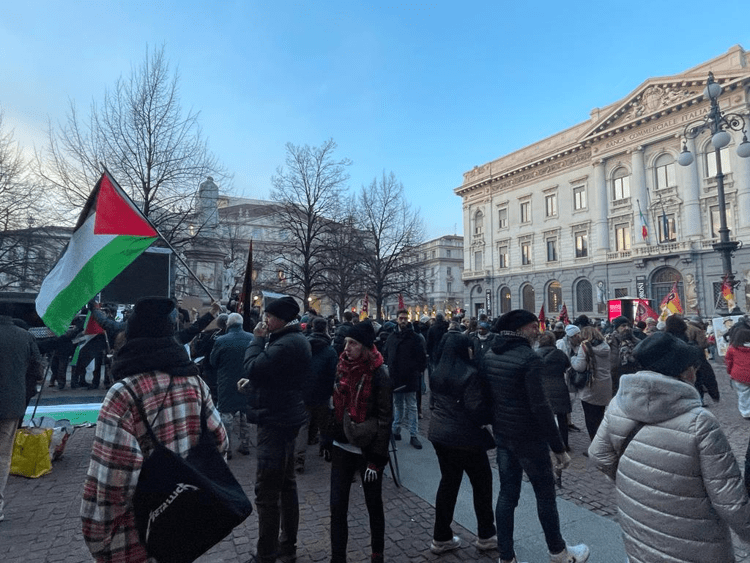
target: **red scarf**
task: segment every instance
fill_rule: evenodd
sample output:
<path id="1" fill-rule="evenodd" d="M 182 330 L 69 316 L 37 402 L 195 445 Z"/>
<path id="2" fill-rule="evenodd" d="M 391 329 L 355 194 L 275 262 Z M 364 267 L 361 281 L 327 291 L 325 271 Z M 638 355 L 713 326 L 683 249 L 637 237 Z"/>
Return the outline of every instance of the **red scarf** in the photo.
<path id="1" fill-rule="evenodd" d="M 344 411 L 348 412 L 353 421 L 359 423 L 364 422 L 366 418 L 369 399 L 372 392 L 373 372 L 382 365 L 384 361 L 382 356 L 374 346 L 369 351 L 369 358 L 360 357 L 356 360 L 350 360 L 345 352 L 341 354 L 337 369 L 337 381 L 334 387 L 333 400 L 337 422 L 343 421 Z"/>

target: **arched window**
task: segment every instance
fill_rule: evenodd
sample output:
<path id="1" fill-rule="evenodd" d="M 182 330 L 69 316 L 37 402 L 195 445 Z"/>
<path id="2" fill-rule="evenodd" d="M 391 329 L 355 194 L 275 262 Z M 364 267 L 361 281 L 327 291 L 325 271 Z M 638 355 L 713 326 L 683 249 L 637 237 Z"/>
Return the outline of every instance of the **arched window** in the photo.
<path id="1" fill-rule="evenodd" d="M 562 305 L 562 292 L 560 283 L 554 279 L 547 287 L 547 313 L 559 313 Z"/>
<path id="2" fill-rule="evenodd" d="M 685 303 L 684 293 L 683 289 L 682 276 L 678 270 L 670 267 L 665 267 L 653 272 L 651 279 L 651 295 L 656 306 L 656 311 L 659 312 L 658 307 L 677 282 L 677 292 L 681 303 Z"/>
<path id="3" fill-rule="evenodd" d="M 509 312 L 511 309 L 511 290 L 506 286 L 500 289 L 499 294 L 499 313 L 502 314 Z"/>
<path id="4" fill-rule="evenodd" d="M 630 174 L 626 168 L 620 167 L 613 172 L 612 179 L 612 199 L 615 201 L 626 199 L 630 197 L 630 186 L 629 182 L 630 178 Z"/>
<path id="5" fill-rule="evenodd" d="M 676 186 L 675 164 L 673 156 L 670 154 L 662 154 L 656 159 L 654 167 L 655 171 L 655 181 L 656 189 L 664 189 L 669 187 Z"/>
<path id="6" fill-rule="evenodd" d="M 523 309 L 530 312 L 535 313 L 535 293 L 534 289 L 532 285 L 527 283 L 523 286 L 522 291 L 522 305 Z"/>
<path id="7" fill-rule="evenodd" d="M 474 219 L 474 234 L 479 235 L 483 234 L 484 220 L 484 213 L 480 210 L 475 213 Z"/>
<path id="8" fill-rule="evenodd" d="M 590 281 L 582 278 L 576 285 L 576 289 L 575 294 L 576 298 L 575 309 L 578 312 L 593 312 L 593 288 Z"/>

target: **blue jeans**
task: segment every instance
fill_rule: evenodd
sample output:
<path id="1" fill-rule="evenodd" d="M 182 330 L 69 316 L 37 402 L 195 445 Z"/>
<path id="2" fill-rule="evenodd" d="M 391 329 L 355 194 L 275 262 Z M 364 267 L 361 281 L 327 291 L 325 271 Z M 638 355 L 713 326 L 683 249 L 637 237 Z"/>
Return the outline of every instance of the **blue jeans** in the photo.
<path id="1" fill-rule="evenodd" d="M 280 548 L 288 551 L 296 546 L 299 517 L 299 505 L 294 466 L 294 453 L 295 439 L 298 432 L 297 428 L 290 429 L 259 425 L 257 431 L 257 464 L 255 496 L 259 525 L 257 547 L 257 559 L 262 563 L 275 561 Z"/>
<path id="2" fill-rule="evenodd" d="M 393 394 L 393 416 L 392 433 L 400 433 L 400 429 L 402 422 L 407 426 L 412 437 L 418 436 L 418 426 L 417 403 L 416 392 L 398 392 Z"/>
<path id="3" fill-rule="evenodd" d="M 538 517 L 544 532 L 549 553 L 558 553 L 567 547 L 560 531 L 559 518 L 556 503 L 556 494 L 549 447 L 545 441 L 515 441 L 504 438 L 496 434 L 497 450 L 497 462 L 500 481 L 500 490 L 496 507 L 496 519 L 499 553 L 502 560 L 511 560 L 515 557 L 513 537 L 514 525 L 514 512 L 520 498 L 523 471 L 525 471 L 534 490 L 537 506 Z"/>

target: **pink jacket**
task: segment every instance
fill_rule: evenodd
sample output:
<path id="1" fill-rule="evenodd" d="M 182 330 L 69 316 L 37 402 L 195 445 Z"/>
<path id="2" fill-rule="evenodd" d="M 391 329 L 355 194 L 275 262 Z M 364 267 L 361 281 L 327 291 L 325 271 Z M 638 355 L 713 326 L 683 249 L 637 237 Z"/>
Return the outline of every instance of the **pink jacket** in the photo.
<path id="1" fill-rule="evenodd" d="M 746 384 L 750 384 L 750 347 L 736 347 L 730 345 L 727 350 L 725 360 L 727 372 L 733 380 Z"/>

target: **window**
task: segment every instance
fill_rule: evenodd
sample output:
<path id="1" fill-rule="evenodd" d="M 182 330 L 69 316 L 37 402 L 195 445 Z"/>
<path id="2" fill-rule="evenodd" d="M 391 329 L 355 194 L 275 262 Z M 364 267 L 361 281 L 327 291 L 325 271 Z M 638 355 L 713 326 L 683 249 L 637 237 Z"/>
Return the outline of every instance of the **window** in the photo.
<path id="1" fill-rule="evenodd" d="M 588 256 L 588 233 L 584 231 L 575 233 L 575 254 L 576 258 L 580 258 Z"/>
<path id="2" fill-rule="evenodd" d="M 447 258 L 451 258 L 451 251 L 452 250 L 448 249 L 446 251 L 446 256 Z"/>
<path id="3" fill-rule="evenodd" d="M 620 298 L 628 296 L 629 293 L 628 288 L 615 288 L 614 291 L 614 297 L 616 298 Z"/>
<path id="4" fill-rule="evenodd" d="M 550 194 L 545 197 L 545 209 L 546 217 L 557 217 L 557 194 Z"/>
<path id="5" fill-rule="evenodd" d="M 479 235 L 483 233 L 483 213 L 479 210 L 475 215 L 474 234 Z"/>
<path id="6" fill-rule="evenodd" d="M 656 178 L 656 189 L 663 189 L 669 187 L 676 186 L 675 171 L 675 165 L 672 155 L 665 154 L 658 157 L 655 164 Z"/>
<path id="7" fill-rule="evenodd" d="M 483 260 L 482 251 L 476 251 L 474 254 L 474 270 L 477 271 L 481 270 L 483 265 Z"/>
<path id="8" fill-rule="evenodd" d="M 521 249 L 522 265 L 531 265 L 531 242 L 522 242 L 521 245 Z"/>
<path id="9" fill-rule="evenodd" d="M 631 246 L 630 231 L 630 226 L 626 223 L 615 225 L 616 250 L 619 252 L 626 251 L 630 250 Z"/>
<path id="10" fill-rule="evenodd" d="M 499 255 L 499 268 L 504 269 L 509 268 L 509 248 L 506 244 L 502 246 L 498 247 Z"/>
<path id="11" fill-rule="evenodd" d="M 533 286 L 527 283 L 522 290 L 522 295 L 523 309 L 530 312 L 535 312 L 535 292 Z"/>
<path id="12" fill-rule="evenodd" d="M 658 217 L 658 232 L 659 242 L 671 242 L 677 240 L 675 222 L 675 216 L 672 214 L 668 215 L 664 214 Z"/>
<path id="13" fill-rule="evenodd" d="M 447 292 L 449 295 L 452 291 L 452 284 L 451 282 L 447 282 Z"/>
<path id="14" fill-rule="evenodd" d="M 710 207 L 711 217 L 711 226 L 712 238 L 719 238 L 720 219 L 719 214 L 719 206 L 718 205 Z M 731 208 L 729 205 L 726 205 L 726 216 L 727 226 L 731 232 L 732 221 Z"/>
<path id="15" fill-rule="evenodd" d="M 625 168 L 618 168 L 613 175 L 613 200 L 616 201 L 625 199 L 630 197 L 629 174 Z"/>
<path id="16" fill-rule="evenodd" d="M 557 281 L 552 281 L 549 285 L 547 291 L 547 311 L 551 313 L 559 313 L 561 308 L 562 298 L 561 284 Z"/>
<path id="17" fill-rule="evenodd" d="M 574 210 L 580 210 L 585 209 L 587 205 L 586 198 L 586 190 L 584 186 L 578 186 L 573 188 Z"/>
<path id="18" fill-rule="evenodd" d="M 531 222 L 531 206 L 530 208 L 531 202 L 526 200 L 525 202 L 521 202 L 520 207 L 520 213 L 521 223 L 527 223 Z"/>
<path id="19" fill-rule="evenodd" d="M 557 239 L 547 239 L 546 243 L 547 247 L 547 262 L 553 262 L 557 261 Z"/>
<path id="20" fill-rule="evenodd" d="M 437 251 L 433 250 L 431 252 L 431 259 L 435 259 L 436 257 L 436 252 Z"/>
<path id="21" fill-rule="evenodd" d="M 451 277 L 450 276 L 452 275 L 452 269 L 451 267 L 447 267 L 447 276 Z"/>
<path id="22" fill-rule="evenodd" d="M 593 311 L 593 289 L 590 281 L 583 279 L 578 282 L 576 286 L 576 311 Z"/>
<path id="23" fill-rule="evenodd" d="M 503 287 L 500 291 L 500 313 L 503 314 L 509 312 L 511 309 L 511 293 L 509 287 Z"/>
<path id="24" fill-rule="evenodd" d="M 507 207 L 498 209 L 498 229 L 504 229 L 508 227 L 508 211 Z"/>
<path id="25" fill-rule="evenodd" d="M 708 150 L 706 153 L 707 175 L 709 177 L 714 177 L 717 172 L 715 150 Z M 729 153 L 729 147 L 726 147 L 720 150 L 722 173 L 726 174 L 731 172 Z"/>

